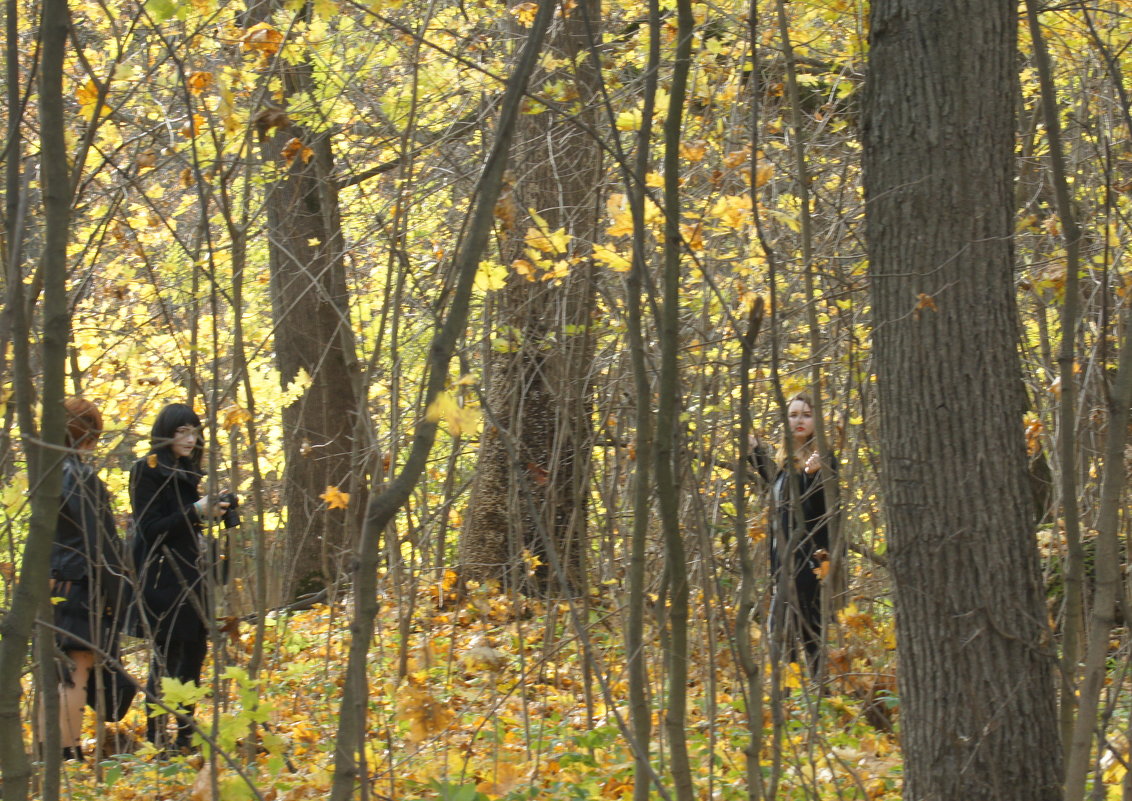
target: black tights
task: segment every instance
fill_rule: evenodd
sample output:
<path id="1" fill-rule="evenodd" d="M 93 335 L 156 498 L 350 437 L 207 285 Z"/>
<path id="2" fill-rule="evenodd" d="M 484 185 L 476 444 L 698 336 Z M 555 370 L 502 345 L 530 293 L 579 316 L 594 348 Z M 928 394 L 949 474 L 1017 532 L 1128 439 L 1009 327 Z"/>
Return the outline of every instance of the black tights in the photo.
<path id="1" fill-rule="evenodd" d="M 184 683 L 191 682 L 199 685 L 207 648 L 207 634 L 202 631 L 198 637 L 184 639 L 158 638 L 146 688 L 146 699 L 153 700 L 160 698 L 161 677 L 168 676 Z M 147 711 L 147 739 L 160 747 L 166 736 L 168 713 Z M 193 706 L 185 708 L 185 714 L 176 714 L 177 732 L 175 744 L 179 749 L 191 746 Z"/>
<path id="2" fill-rule="evenodd" d="M 801 639 L 805 652 L 807 665 L 812 677 L 816 677 L 820 668 L 820 662 L 823 632 L 823 624 L 821 604 L 821 581 L 804 562 L 794 577 L 793 587 L 787 589 L 792 595 L 785 602 L 776 594 L 773 600 L 772 613 L 772 629 L 781 624 L 783 643 L 790 662 L 798 663 L 796 639 Z"/>

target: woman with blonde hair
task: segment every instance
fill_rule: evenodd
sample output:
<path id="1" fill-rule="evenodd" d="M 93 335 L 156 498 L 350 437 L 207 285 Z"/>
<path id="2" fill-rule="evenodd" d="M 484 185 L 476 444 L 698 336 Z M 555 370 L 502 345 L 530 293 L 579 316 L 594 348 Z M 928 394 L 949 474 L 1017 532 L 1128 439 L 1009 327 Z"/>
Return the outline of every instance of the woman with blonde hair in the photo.
<path id="1" fill-rule="evenodd" d="M 785 440 L 776 461 L 771 460 L 764 445 L 756 439 L 751 459 L 770 491 L 771 511 L 770 563 L 774 584 L 771 612 L 772 630 L 780 627 L 790 662 L 797 662 L 796 637 L 802 641 L 811 675 L 816 676 L 819 670 L 823 634 L 822 583 L 830 553 L 830 519 L 836 510 L 827 509 L 824 481 L 826 476 L 836 481 L 837 461 L 831 454 L 824 457 L 818 451 L 812 400 L 804 394 L 797 394 L 787 404 L 788 444 Z M 780 572 L 785 561 L 790 575 L 783 577 Z"/>

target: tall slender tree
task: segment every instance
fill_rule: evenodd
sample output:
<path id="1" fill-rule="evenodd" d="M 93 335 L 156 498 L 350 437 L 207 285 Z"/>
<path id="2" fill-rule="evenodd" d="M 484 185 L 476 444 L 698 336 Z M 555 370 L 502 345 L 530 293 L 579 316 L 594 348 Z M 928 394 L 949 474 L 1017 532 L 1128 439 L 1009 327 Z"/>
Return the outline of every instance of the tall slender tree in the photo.
<path id="1" fill-rule="evenodd" d="M 528 111 L 517 124 L 512 161 L 513 180 L 499 210 L 502 260 L 507 266 L 545 260 L 549 269 L 511 272 L 492 312 L 500 337 L 488 356 L 484 379 L 487 419 L 461 547 L 464 576 L 476 579 L 498 578 L 512 584 L 526 584 L 529 571 L 535 573 L 532 589 L 558 588 L 552 566 L 560 567 L 574 590 L 582 584 L 582 544 L 585 525 L 585 493 L 591 446 L 589 391 L 593 344 L 590 328 L 593 270 L 587 251 L 597 235 L 600 149 L 592 134 L 593 104 L 597 90 L 595 62 L 584 54 L 596 40 L 600 8 L 596 0 L 584 0 L 576 5 L 564 5 L 549 34 L 544 48 L 561 67 L 541 69 L 532 79 L 531 94 L 549 91 L 557 81 L 574 88 L 574 99 L 556 109 L 540 110 L 538 100 L 528 100 Z M 524 550 L 537 557 L 534 570 L 524 569 L 519 558 Z"/>
<path id="2" fill-rule="evenodd" d="M 896 599 L 907 798 L 1034 801 L 1060 799 L 1061 763 L 1053 682 L 1054 656 L 1047 624 L 1026 475 L 1022 422 L 1025 401 L 1017 352 L 1019 331 L 1013 283 L 1013 164 L 1017 5 L 1005 0 L 878 0 L 872 6 L 869 81 L 863 119 L 864 169 L 885 502 L 889 519 L 889 549 Z"/>
<path id="3" fill-rule="evenodd" d="M 21 676 L 37 611 L 49 610 L 49 562 L 62 488 L 62 447 L 66 420 L 63 406 L 66 354 L 70 325 L 66 286 L 68 238 L 72 192 L 65 134 L 66 130 L 63 97 L 63 69 L 69 25 L 68 0 L 45 0 L 41 11 L 39 83 L 40 169 L 42 175 L 44 238 L 41 268 L 44 289 L 39 318 L 41 329 L 42 415 L 37 429 L 34 417 L 33 383 L 28 344 L 32 325 L 19 309 L 25 300 L 18 286 L 23 281 L 16 264 L 11 265 L 9 302 L 13 311 L 14 372 L 21 433 L 27 458 L 32 511 L 28 536 L 24 546 L 19 580 L 9 610 L 0 623 L 0 769 L 4 801 L 25 801 L 31 777 L 20 718 Z M 44 798 L 58 798 L 58 775 L 46 782 Z"/>

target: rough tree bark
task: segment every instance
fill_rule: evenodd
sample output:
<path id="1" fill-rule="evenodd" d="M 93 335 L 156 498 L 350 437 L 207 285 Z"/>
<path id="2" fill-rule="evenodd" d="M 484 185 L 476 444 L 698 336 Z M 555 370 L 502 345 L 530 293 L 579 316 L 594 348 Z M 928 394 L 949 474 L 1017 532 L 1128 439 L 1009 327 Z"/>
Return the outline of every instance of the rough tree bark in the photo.
<path id="1" fill-rule="evenodd" d="M 285 460 L 284 501 L 287 511 L 287 565 L 283 591 L 291 597 L 319 589 L 335 578 L 341 556 L 354 546 L 357 532 L 346 509 L 331 508 L 319 497 L 330 485 L 352 494 L 352 504 L 364 504 L 364 477 L 354 475 L 352 455 L 354 427 L 359 410 L 357 358 L 349 318 L 338 192 L 332 176 L 333 157 L 328 131 L 312 131 L 289 117 L 286 107 L 265 106 L 256 118 L 265 163 L 278 171 L 267 187 L 267 214 L 276 362 L 285 388 L 304 370 L 311 384 L 299 399 L 282 409 Z M 312 78 L 307 64 L 291 65 L 281 59 L 275 63 L 287 98 L 311 86 Z M 260 3 L 248 14 L 251 23 L 262 21 L 277 3 Z M 298 13 L 310 14 L 309 4 Z"/>
<path id="2" fill-rule="evenodd" d="M 49 608 L 49 561 L 61 496 L 62 476 L 62 446 L 66 421 L 63 407 L 66 353 L 70 330 L 66 287 L 67 247 L 72 196 L 65 137 L 66 130 L 63 97 L 63 69 L 69 18 L 67 0 L 44 0 L 40 25 L 39 126 L 41 133 L 40 171 L 43 189 L 44 244 L 42 262 L 44 291 L 41 309 L 42 341 L 42 417 L 37 431 L 33 415 L 33 382 L 28 345 L 30 324 L 20 309 L 25 300 L 19 288 L 23 281 L 17 264 L 10 265 L 9 302 L 13 315 L 14 373 L 19 422 L 27 460 L 32 513 L 17 583 L 9 610 L 0 623 L 0 768 L 4 801 L 25 801 L 32 771 L 25 751 L 20 709 L 22 694 L 21 677 L 28 654 L 28 646 L 37 611 Z M 54 775 L 44 787 L 44 798 L 58 797 L 58 775 Z"/>
<path id="3" fill-rule="evenodd" d="M 1055 659 L 1047 624 L 1026 473 L 1022 423 L 1025 402 L 1017 353 L 1019 327 L 1013 285 L 1013 162 L 1017 5 L 1006 0 L 877 0 L 872 7 L 870 82 L 863 117 L 864 166 L 884 487 L 897 614 L 906 798 L 922 801 L 1050 801 L 1060 798 L 1061 765 L 1053 676 Z"/>
<path id="4" fill-rule="evenodd" d="M 513 181 L 500 212 L 502 262 L 509 267 L 524 254 L 526 233 L 537 224 L 527 212 L 531 209 L 544 220 L 548 233 L 563 229 L 571 236 L 567 251 L 552 256 L 572 264 L 566 277 L 547 282 L 542 275 L 524 276 L 512 269 L 492 314 L 508 346 L 491 350 L 484 375 L 486 416 L 474 485 L 461 540 L 462 575 L 466 579 L 498 579 L 507 585 L 542 592 L 563 590 L 552 566 L 560 564 L 571 591 L 583 587 L 582 553 L 585 525 L 585 487 L 591 450 L 590 395 L 591 335 L 587 328 L 591 313 L 592 266 L 585 252 L 596 237 L 600 149 L 590 133 L 597 79 L 592 60 L 582 55 L 595 39 L 600 11 L 597 0 L 585 0 L 557 17 L 547 38 L 546 51 L 568 66 L 541 70 L 532 80 L 533 95 L 558 81 L 576 88 L 575 111 L 567 116 L 558 110 L 524 114 L 518 123 L 512 157 Z M 541 564 L 531 572 L 519 557 L 527 549 Z"/>

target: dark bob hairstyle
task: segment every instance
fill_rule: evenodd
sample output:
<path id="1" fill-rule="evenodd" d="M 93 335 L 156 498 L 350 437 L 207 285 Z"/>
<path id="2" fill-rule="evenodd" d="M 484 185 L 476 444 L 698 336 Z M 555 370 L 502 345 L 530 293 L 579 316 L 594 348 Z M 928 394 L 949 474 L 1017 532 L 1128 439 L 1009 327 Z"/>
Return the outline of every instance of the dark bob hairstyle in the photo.
<path id="1" fill-rule="evenodd" d="M 173 437 L 178 428 L 185 426 L 191 426 L 199 430 L 202 426 L 201 420 L 192 407 L 182 403 L 172 403 L 165 406 L 159 413 L 152 426 L 150 438 L 151 449 L 156 452 L 162 449 L 171 449 Z M 190 459 L 197 469 L 201 468 L 203 453 L 203 438 L 199 436 Z"/>

